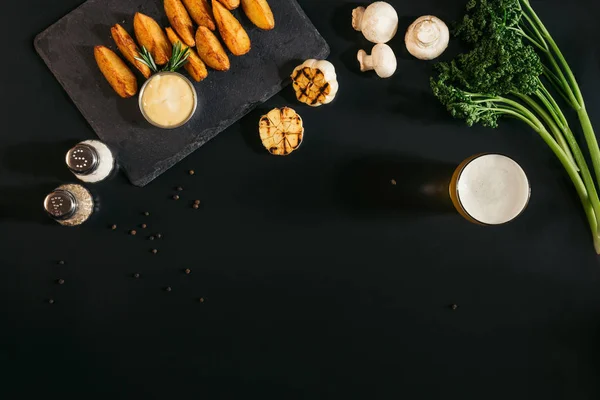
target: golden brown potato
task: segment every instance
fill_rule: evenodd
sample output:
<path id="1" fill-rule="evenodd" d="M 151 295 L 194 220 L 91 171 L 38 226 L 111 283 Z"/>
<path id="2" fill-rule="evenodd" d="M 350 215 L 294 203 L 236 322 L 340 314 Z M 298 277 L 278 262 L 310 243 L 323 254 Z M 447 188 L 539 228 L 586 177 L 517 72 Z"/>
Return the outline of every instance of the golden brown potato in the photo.
<path id="1" fill-rule="evenodd" d="M 190 47 L 195 47 L 195 32 L 192 21 L 186 9 L 180 0 L 164 0 L 164 6 L 165 12 L 172 26 L 181 38 L 183 43 Z"/>
<path id="2" fill-rule="evenodd" d="M 112 36 L 117 46 L 127 61 L 134 65 L 144 76 L 145 78 L 149 78 L 152 72 L 147 65 L 135 59 L 136 57 L 140 57 L 139 53 L 140 51 L 133 39 L 121 25 L 117 24 L 111 28 Z"/>
<path id="3" fill-rule="evenodd" d="M 104 46 L 96 46 L 94 49 L 94 55 L 99 68 L 103 75 L 114 90 L 123 98 L 128 98 L 133 96 L 137 93 L 138 87 L 137 81 L 134 74 L 120 57 L 111 50 Z"/>
<path id="4" fill-rule="evenodd" d="M 212 13 L 209 5 L 208 0 L 182 0 L 184 4 L 187 9 L 190 16 L 195 21 L 197 25 L 206 27 L 213 31 L 217 28 L 216 27 Z"/>
<path id="5" fill-rule="evenodd" d="M 242 9 L 248 18 L 259 28 L 265 30 L 272 30 L 275 26 L 275 22 L 273 14 L 267 0 L 241 0 Z"/>
<path id="6" fill-rule="evenodd" d="M 240 3 L 240 0 L 219 0 L 221 4 L 222 4 L 229 10 L 233 10 L 239 7 Z"/>
<path id="7" fill-rule="evenodd" d="M 216 0 L 212 0 L 212 5 L 216 23 L 222 38 L 232 54 L 239 56 L 247 53 L 250 51 L 251 45 L 250 38 L 238 20 L 234 17 L 232 13 L 228 10 Z"/>
<path id="8" fill-rule="evenodd" d="M 167 64 L 172 54 L 172 46 L 161 27 L 155 20 L 148 16 L 139 12 L 135 14 L 134 21 L 134 31 L 139 45 L 145 47 L 153 57 L 156 64 L 159 65 L 163 65 Z"/>
<path id="9" fill-rule="evenodd" d="M 188 62 L 183 66 L 186 70 L 195 81 L 200 82 L 208 76 L 208 72 L 206 67 L 204 63 L 193 49 L 189 48 L 190 55 L 189 53 Z M 175 32 L 172 28 L 168 27 L 166 30 L 167 36 L 171 42 L 173 46 L 179 42 L 183 44 L 181 39 Z"/>
<path id="10" fill-rule="evenodd" d="M 196 41 L 197 45 L 196 47 L 199 57 L 210 67 L 216 70 L 222 71 L 226 71 L 230 69 L 230 61 L 222 45 L 214 33 L 204 26 L 200 26 L 197 31 L 196 36 Z"/>

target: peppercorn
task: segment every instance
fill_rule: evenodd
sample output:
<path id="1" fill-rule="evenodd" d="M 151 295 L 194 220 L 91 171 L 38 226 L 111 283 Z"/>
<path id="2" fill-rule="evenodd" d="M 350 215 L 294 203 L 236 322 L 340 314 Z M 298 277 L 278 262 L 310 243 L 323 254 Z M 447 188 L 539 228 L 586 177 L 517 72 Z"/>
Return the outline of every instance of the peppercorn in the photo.
<path id="1" fill-rule="evenodd" d="M 164 289 L 168 292 L 171 292 L 172 290 L 173 289 L 169 286 Z"/>
<path id="2" fill-rule="evenodd" d="M 183 271 L 187 274 L 190 274 L 191 273 L 191 269 L 188 268 Z"/>
<path id="3" fill-rule="evenodd" d="M 111 227 L 112 230 L 116 230 L 117 229 L 117 225 L 115 224 L 114 223 Z"/>
<path id="4" fill-rule="evenodd" d="M 135 273 L 134 272 L 133 277 L 137 279 L 140 278 L 140 274 L 139 273 Z"/>
<path id="5" fill-rule="evenodd" d="M 152 254 L 157 254 L 158 252 L 158 250 L 157 249 L 153 249 L 151 250 Z"/>
<path id="6" fill-rule="evenodd" d="M 150 213 L 146 211 L 147 212 L 142 213 L 146 216 L 150 216 Z"/>
<path id="7" fill-rule="evenodd" d="M 65 280 L 63 279 L 58 279 L 57 282 L 59 285 L 63 285 L 65 282 Z"/>
<path id="8" fill-rule="evenodd" d="M 61 260 L 59 261 L 58 262 L 59 265 L 64 265 L 65 263 L 65 261 L 63 260 Z"/>

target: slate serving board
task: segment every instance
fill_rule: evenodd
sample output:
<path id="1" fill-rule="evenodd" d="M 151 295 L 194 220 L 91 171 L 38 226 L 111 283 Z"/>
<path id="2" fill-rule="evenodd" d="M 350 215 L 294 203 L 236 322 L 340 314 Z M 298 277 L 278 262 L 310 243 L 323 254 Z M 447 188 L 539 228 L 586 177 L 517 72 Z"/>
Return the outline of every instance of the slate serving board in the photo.
<path id="1" fill-rule="evenodd" d="M 252 41 L 252 51 L 239 58 L 230 54 L 231 68 L 228 72 L 209 71 L 209 77 L 200 83 L 194 82 L 198 93 L 199 102 L 198 109 L 192 119 L 184 126 L 171 131 L 154 127 L 146 121 L 140 113 L 137 96 L 129 99 L 122 99 L 113 91 L 100 72 L 95 62 L 93 48 L 97 45 L 105 45 L 119 53 L 110 35 L 110 27 L 118 22 L 133 36 L 133 15 L 138 11 L 153 17 L 164 27 L 169 26 L 161 0 L 89 0 L 35 38 L 35 48 L 99 137 L 116 151 L 121 166 L 132 183 L 137 186 L 144 186 L 289 84 L 289 75 L 296 65 L 309 58 L 325 59 L 329 54 L 329 47 L 295 0 L 269 0 L 277 23 L 273 31 L 261 31 L 251 23 L 240 8 L 233 13 L 246 29 Z M 132 66 L 137 75 L 140 88 L 144 81 L 143 76 Z"/>

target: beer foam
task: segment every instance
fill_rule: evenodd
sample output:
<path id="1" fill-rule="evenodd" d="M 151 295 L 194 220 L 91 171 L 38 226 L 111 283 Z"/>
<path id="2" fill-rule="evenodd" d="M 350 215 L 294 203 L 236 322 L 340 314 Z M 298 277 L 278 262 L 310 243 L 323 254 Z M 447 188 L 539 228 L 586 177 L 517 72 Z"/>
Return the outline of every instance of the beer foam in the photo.
<path id="1" fill-rule="evenodd" d="M 516 218 L 526 206 L 530 195 L 530 188 L 527 176 L 521 167 L 514 161 L 506 156 L 495 154 L 481 156 L 473 160 L 465 166 L 460 175 L 457 185 L 458 197 L 463 208 L 472 218 L 485 224 L 501 224 Z"/>

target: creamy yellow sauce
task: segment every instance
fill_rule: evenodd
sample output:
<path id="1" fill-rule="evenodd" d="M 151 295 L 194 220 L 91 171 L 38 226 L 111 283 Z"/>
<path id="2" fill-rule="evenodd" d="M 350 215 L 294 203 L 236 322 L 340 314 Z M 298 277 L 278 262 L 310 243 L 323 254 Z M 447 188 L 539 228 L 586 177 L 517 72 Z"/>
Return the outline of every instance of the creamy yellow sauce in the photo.
<path id="1" fill-rule="evenodd" d="M 193 90 L 188 83 L 182 77 L 177 75 L 166 74 L 153 76 L 146 86 L 142 98 L 142 105 L 145 113 L 148 118 L 158 125 L 166 127 L 170 127 L 178 125 L 190 117 L 194 109 L 194 95 Z"/>

